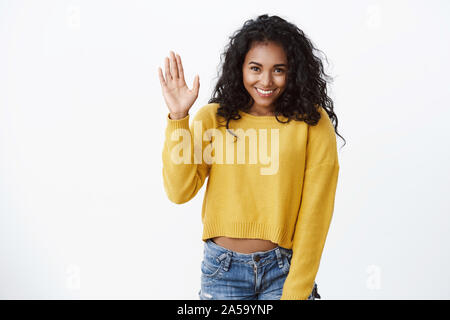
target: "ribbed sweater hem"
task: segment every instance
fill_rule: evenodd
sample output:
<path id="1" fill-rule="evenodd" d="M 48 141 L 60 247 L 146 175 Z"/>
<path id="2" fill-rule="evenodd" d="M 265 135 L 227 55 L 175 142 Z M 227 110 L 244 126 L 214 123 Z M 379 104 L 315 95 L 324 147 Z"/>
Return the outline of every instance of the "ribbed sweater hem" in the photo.
<path id="1" fill-rule="evenodd" d="M 263 224 L 254 222 L 231 222 L 227 221 L 226 223 L 218 222 L 204 222 L 202 240 L 205 241 L 210 238 L 222 236 L 237 238 L 241 238 L 260 239 L 269 240 L 284 248 L 291 249 L 292 247 L 292 242 L 288 234 L 284 229 L 274 225 Z"/>

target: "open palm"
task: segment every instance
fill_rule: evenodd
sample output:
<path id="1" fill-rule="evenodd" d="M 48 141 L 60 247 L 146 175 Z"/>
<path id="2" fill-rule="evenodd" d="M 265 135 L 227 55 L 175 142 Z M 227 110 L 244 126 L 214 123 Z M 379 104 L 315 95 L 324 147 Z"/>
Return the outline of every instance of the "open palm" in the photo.
<path id="1" fill-rule="evenodd" d="M 165 59 L 165 78 L 164 78 L 161 67 L 158 68 L 160 81 L 164 98 L 169 110 L 171 114 L 179 115 L 187 115 L 189 110 L 192 106 L 198 96 L 200 84 L 198 74 L 195 78 L 193 88 L 189 89 L 185 81 L 183 68 L 181 58 L 178 54 L 175 56 L 174 52 L 170 50 L 170 60 L 167 56 Z"/>

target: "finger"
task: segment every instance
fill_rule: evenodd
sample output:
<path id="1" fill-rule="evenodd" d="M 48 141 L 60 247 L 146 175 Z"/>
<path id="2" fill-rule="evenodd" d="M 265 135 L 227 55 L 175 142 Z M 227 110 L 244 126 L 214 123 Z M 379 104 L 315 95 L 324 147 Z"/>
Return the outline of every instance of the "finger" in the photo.
<path id="1" fill-rule="evenodd" d="M 163 88 L 167 86 L 167 85 L 164 78 L 162 71 L 162 70 L 159 66 L 158 68 L 158 72 L 160 83 Z"/>
<path id="2" fill-rule="evenodd" d="M 184 70 L 182 65 L 181 58 L 178 53 L 176 56 L 178 64 L 178 70 L 180 79 L 185 80 L 184 77 Z"/>
<path id="3" fill-rule="evenodd" d="M 179 75 L 178 74 L 178 70 L 177 63 L 175 57 L 175 55 L 173 51 L 170 51 L 170 55 L 171 57 L 170 62 L 171 64 L 170 69 L 172 76 L 174 79 L 178 79 Z"/>
<path id="4" fill-rule="evenodd" d="M 169 65 L 169 60 L 167 56 L 165 59 L 165 77 L 166 81 L 168 81 L 172 80 L 172 76 L 170 72 Z"/>

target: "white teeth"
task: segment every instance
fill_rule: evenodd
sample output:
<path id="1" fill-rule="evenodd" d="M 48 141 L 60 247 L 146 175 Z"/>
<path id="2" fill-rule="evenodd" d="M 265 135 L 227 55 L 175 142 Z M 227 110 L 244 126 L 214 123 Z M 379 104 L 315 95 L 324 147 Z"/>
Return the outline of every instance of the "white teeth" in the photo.
<path id="1" fill-rule="evenodd" d="M 273 92 L 274 90 L 269 91 L 265 91 L 258 88 L 256 88 L 260 93 L 264 94 L 268 94 Z"/>

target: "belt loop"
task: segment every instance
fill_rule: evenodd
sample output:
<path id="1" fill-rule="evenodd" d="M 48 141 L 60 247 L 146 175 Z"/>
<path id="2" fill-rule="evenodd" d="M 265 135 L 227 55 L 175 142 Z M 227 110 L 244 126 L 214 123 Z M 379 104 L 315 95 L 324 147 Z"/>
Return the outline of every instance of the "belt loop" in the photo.
<path id="1" fill-rule="evenodd" d="M 229 268 L 231 259 L 231 252 L 228 251 L 228 252 L 222 254 L 219 258 L 220 262 L 221 261 L 224 259 L 225 259 L 223 269 L 227 272 Z"/>
<path id="2" fill-rule="evenodd" d="M 276 254 L 279 267 L 279 268 L 283 268 L 283 262 L 281 253 L 279 248 L 277 247 L 275 250 L 275 252 Z"/>

